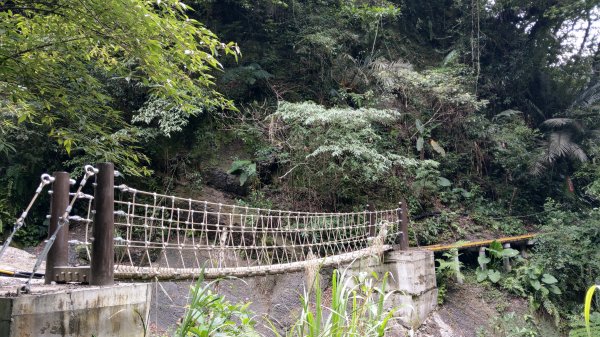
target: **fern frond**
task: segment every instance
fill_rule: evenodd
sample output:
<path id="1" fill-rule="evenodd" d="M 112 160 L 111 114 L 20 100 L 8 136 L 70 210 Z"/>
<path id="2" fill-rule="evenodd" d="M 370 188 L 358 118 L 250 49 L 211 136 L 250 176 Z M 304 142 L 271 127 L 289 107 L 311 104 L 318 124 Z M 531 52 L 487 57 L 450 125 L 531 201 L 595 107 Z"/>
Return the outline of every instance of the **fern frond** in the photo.
<path id="1" fill-rule="evenodd" d="M 533 163 L 531 170 L 531 174 L 533 174 L 535 176 L 539 176 L 547 169 L 545 157 L 546 156 L 542 156 L 542 158 L 540 158 Z"/>
<path id="2" fill-rule="evenodd" d="M 586 90 L 581 93 L 578 98 L 574 101 L 573 106 L 576 106 L 584 108 L 590 107 L 600 102 L 600 82 L 594 84 L 589 86 Z"/>

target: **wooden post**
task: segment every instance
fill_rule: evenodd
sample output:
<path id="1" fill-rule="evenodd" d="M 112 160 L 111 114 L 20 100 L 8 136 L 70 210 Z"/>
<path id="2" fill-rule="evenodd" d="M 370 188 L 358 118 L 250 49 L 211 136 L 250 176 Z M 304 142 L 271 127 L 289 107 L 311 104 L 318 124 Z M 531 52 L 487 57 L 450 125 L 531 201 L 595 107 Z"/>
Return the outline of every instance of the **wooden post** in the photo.
<path id="1" fill-rule="evenodd" d="M 454 265 L 454 271 L 456 275 L 456 280 L 458 284 L 463 284 L 464 282 L 464 277 L 460 270 L 461 263 L 460 262 L 459 257 L 459 253 L 458 248 L 452 248 L 451 251 L 453 255 Z"/>
<path id="2" fill-rule="evenodd" d="M 510 258 L 508 257 L 503 257 L 503 268 L 506 273 L 511 272 L 512 268 L 510 262 Z M 510 248 L 511 248 L 511 244 L 509 243 L 505 243 L 503 246 L 505 249 Z"/>
<path id="3" fill-rule="evenodd" d="M 409 248 L 408 231 L 409 220 L 408 219 L 408 210 L 407 205 L 405 200 L 402 200 L 399 204 L 399 212 L 400 212 L 399 216 L 401 220 L 400 227 L 400 229 L 402 233 L 402 237 L 400 243 L 400 249 L 402 250 L 406 250 Z"/>
<path id="4" fill-rule="evenodd" d="M 93 237 L 92 246 L 90 278 L 90 285 L 110 285 L 114 284 L 114 193 L 114 166 L 111 162 L 98 164 L 97 183 L 95 193 L 95 212 L 94 223 L 92 233 Z"/>
<path id="5" fill-rule="evenodd" d="M 52 185 L 51 208 L 51 214 L 48 232 L 48 237 L 51 237 L 56 230 L 59 222 L 64 214 L 69 203 L 70 177 L 67 172 L 54 172 L 53 175 L 55 179 Z M 60 266 L 68 266 L 68 226 L 64 225 L 57 234 L 54 242 L 48 253 L 46 261 L 45 284 L 49 284 L 55 280 L 55 273 L 54 268 Z"/>
<path id="6" fill-rule="evenodd" d="M 375 207 L 372 205 L 368 204 L 366 205 L 367 215 L 367 219 L 366 219 L 368 227 L 368 232 L 369 237 L 374 237 L 378 235 L 375 222 L 376 222 L 375 215 L 373 212 L 375 211 Z"/>
<path id="7" fill-rule="evenodd" d="M 529 258 L 529 254 L 527 245 L 526 244 L 522 244 L 519 248 L 520 248 L 520 253 L 522 258 L 527 259 Z"/>
<path id="8" fill-rule="evenodd" d="M 480 247 L 479 252 L 479 256 L 486 257 L 486 251 L 485 247 Z M 487 264 L 485 263 L 480 263 L 479 265 L 481 270 L 483 271 L 487 270 Z"/>

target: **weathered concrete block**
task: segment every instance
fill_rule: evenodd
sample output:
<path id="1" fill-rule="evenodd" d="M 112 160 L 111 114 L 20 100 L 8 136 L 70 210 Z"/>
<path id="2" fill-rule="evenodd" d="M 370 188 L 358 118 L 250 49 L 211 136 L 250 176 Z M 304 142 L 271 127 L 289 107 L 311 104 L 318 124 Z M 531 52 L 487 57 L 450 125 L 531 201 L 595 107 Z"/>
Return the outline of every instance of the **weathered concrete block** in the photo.
<path id="1" fill-rule="evenodd" d="M 399 318 L 403 325 L 409 328 L 417 328 L 436 307 L 438 290 L 436 284 L 434 256 L 432 251 L 416 250 L 387 252 L 382 259 L 374 257 L 365 258 L 352 264 L 351 269 L 354 274 L 361 272 L 375 272 L 381 276 L 387 272 L 389 277 L 387 292 L 392 294 L 386 306 L 397 310 L 395 316 Z"/>
<path id="2" fill-rule="evenodd" d="M 408 293 L 414 295 L 419 295 L 432 289 L 436 288 L 435 265 L 433 252 L 422 250 L 410 250 L 406 251 L 396 251 L 388 252 L 384 257 L 384 269 L 389 272 L 391 277 L 390 286 L 394 290 Z"/>
<path id="3" fill-rule="evenodd" d="M 99 287 L 63 285 L 34 286 L 30 294 L 21 294 L 17 296 L 6 293 L 0 294 L 0 336 L 13 337 L 64 336 L 130 336 L 135 337 L 144 335 L 144 324 L 147 320 L 151 293 L 149 284 L 135 284 L 131 283 Z"/>
<path id="4" fill-rule="evenodd" d="M 397 292 L 391 295 L 388 306 L 396 309 L 395 317 L 399 317 L 403 326 L 415 329 L 422 324 L 430 313 L 436 308 L 438 292 L 436 287 L 418 295 L 413 295 Z"/>

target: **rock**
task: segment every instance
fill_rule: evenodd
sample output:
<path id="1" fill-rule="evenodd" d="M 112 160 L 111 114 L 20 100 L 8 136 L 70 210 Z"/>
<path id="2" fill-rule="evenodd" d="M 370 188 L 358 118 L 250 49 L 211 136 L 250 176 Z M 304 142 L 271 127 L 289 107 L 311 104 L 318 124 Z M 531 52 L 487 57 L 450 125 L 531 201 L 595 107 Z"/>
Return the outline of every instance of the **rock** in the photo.
<path id="1" fill-rule="evenodd" d="M 213 187 L 218 190 L 229 193 L 235 194 L 240 196 L 244 196 L 248 194 L 248 186 L 241 186 L 240 183 L 239 177 L 235 175 L 229 174 L 222 170 L 217 168 L 212 168 L 204 171 L 204 177 L 207 184 Z"/>

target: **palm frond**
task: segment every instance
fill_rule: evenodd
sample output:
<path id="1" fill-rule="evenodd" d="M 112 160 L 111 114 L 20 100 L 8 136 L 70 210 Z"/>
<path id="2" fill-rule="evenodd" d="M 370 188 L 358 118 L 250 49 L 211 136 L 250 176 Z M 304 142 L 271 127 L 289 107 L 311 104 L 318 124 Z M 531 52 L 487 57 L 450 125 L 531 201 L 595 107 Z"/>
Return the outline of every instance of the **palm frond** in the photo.
<path id="1" fill-rule="evenodd" d="M 584 162 L 588 160 L 587 156 L 583 150 L 579 145 L 572 141 L 571 134 L 563 131 L 553 132 L 549 135 L 549 141 L 547 144 L 546 160 L 550 164 L 554 162 L 558 159 L 562 157 L 570 157 L 579 161 Z"/>
<path id="2" fill-rule="evenodd" d="M 547 170 L 546 160 L 546 156 L 542 156 L 539 158 L 533 164 L 531 170 L 531 174 L 535 176 L 540 176 L 543 172 Z"/>
<path id="3" fill-rule="evenodd" d="M 533 163 L 531 169 L 531 174 L 538 176 L 542 174 L 549 167 L 561 158 L 570 158 L 582 162 L 588 161 L 588 158 L 585 152 L 577 143 L 573 142 L 571 133 L 567 131 L 557 131 L 549 133 L 548 140 L 543 142 L 539 148 L 544 150 Z"/>
<path id="4" fill-rule="evenodd" d="M 562 117 L 560 118 L 553 118 L 545 120 L 542 124 L 542 126 L 544 126 L 552 128 L 561 128 L 565 126 L 571 126 L 577 130 L 577 131 L 582 133 L 586 131 L 585 130 L 583 126 L 578 120 L 571 118 L 566 118 Z"/>
<path id="5" fill-rule="evenodd" d="M 509 110 L 505 110 L 495 115 L 492 119 L 494 121 L 500 119 L 498 118 L 507 117 L 511 117 L 517 115 L 522 114 L 522 112 L 517 110 L 511 109 L 507 109 Z"/>
<path id="6" fill-rule="evenodd" d="M 577 99 L 573 102 L 572 106 L 574 107 L 587 108 L 591 107 L 600 103 L 600 81 L 591 85 L 581 93 Z"/>
<path id="7" fill-rule="evenodd" d="M 532 111 L 537 113 L 541 118 L 546 119 L 546 114 L 534 103 L 531 100 L 527 99 L 526 102 L 528 106 L 532 109 Z"/>

